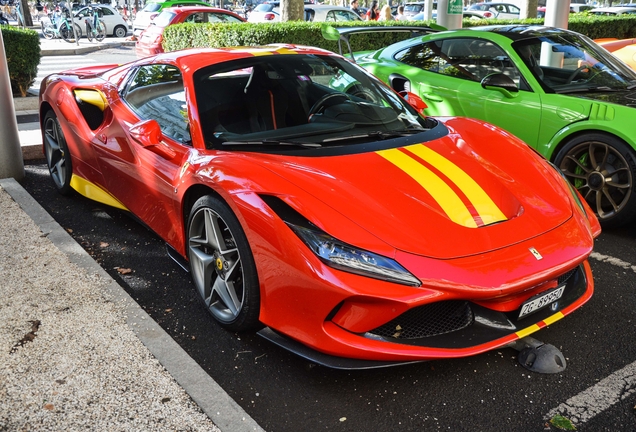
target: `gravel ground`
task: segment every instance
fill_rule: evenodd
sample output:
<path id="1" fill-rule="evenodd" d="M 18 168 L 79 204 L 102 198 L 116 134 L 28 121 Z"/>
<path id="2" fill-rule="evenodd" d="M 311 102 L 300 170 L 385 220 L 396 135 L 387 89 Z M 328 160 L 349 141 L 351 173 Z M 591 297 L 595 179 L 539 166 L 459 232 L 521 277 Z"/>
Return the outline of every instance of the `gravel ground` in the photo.
<path id="1" fill-rule="evenodd" d="M 219 430 L 181 388 L 128 327 L 124 314 L 113 302 L 104 297 L 100 288 L 106 282 L 100 276 L 87 274 L 74 264 L 48 240 L 4 190 L 0 188 L 0 299 L 0 382 L 0 431 L 29 430 L 98 430 L 119 431 L 196 430 L 215 431 Z"/>

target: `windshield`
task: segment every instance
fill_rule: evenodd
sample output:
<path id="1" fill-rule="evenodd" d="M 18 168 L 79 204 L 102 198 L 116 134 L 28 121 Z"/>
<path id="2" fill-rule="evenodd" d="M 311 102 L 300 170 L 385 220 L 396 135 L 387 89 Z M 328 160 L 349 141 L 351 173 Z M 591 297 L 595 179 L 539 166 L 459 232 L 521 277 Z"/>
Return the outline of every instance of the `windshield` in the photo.
<path id="1" fill-rule="evenodd" d="M 157 3 L 148 3 L 144 8 L 142 11 L 145 12 L 155 12 L 160 10 L 161 8 L 161 4 Z"/>
<path id="2" fill-rule="evenodd" d="M 612 91 L 630 89 L 636 87 L 636 73 L 615 57 L 586 37 L 578 34 L 570 33 L 560 33 L 518 42 L 512 45 L 542 86 L 546 92 L 565 93 L 608 90 Z"/>
<path id="3" fill-rule="evenodd" d="M 359 67 L 339 57 L 327 55 L 280 54 L 251 57 L 201 69 L 194 74 L 195 94 L 206 145 L 210 148 L 226 148 L 232 146 L 253 146 L 288 145 L 314 147 L 344 145 L 382 139 L 417 133 L 427 130 L 434 121 L 425 119 L 390 89 Z"/>
<path id="4" fill-rule="evenodd" d="M 171 23 L 172 19 L 176 16 L 176 12 L 166 11 L 162 11 L 152 22 L 153 24 L 159 27 L 166 27 Z"/>

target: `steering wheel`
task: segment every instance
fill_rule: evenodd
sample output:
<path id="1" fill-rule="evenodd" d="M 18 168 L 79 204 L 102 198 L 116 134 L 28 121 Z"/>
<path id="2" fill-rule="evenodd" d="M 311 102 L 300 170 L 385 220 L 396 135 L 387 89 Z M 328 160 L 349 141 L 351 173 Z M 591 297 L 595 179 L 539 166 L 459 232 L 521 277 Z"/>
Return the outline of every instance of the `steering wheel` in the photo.
<path id="1" fill-rule="evenodd" d="M 346 100 L 350 100 L 350 96 L 344 93 L 329 93 L 320 98 L 317 102 L 313 104 L 313 105 L 309 111 L 308 118 L 317 113 L 324 107 L 327 101 L 333 98 L 342 98 Z"/>
<path id="2" fill-rule="evenodd" d="M 570 84 L 577 75 L 582 71 L 586 69 L 589 69 L 589 65 L 581 65 L 570 74 L 566 80 L 565 84 Z"/>

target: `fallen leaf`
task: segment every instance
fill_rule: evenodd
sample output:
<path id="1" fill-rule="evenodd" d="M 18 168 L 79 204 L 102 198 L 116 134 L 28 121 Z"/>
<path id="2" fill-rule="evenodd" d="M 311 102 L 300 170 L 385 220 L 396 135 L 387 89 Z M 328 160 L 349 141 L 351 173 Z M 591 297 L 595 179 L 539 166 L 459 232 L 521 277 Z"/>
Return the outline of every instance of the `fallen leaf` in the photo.
<path id="1" fill-rule="evenodd" d="M 105 242 L 100 242 L 100 248 L 107 248 L 109 245 L 109 243 Z"/>
<path id="2" fill-rule="evenodd" d="M 576 430 L 576 428 L 572 422 L 567 418 L 560 415 L 556 415 L 550 420 L 550 424 L 551 424 L 558 429 L 571 431 Z"/>
<path id="3" fill-rule="evenodd" d="M 54 410 L 54 405 L 50 403 L 48 403 L 44 405 L 44 409 L 51 411 Z"/>
<path id="4" fill-rule="evenodd" d="M 170 308 L 166 309 L 165 310 L 166 313 L 169 313 L 173 310 Z"/>
<path id="5" fill-rule="evenodd" d="M 68 228 L 65 230 L 69 233 L 73 233 L 73 230 L 69 228 Z"/>
<path id="6" fill-rule="evenodd" d="M 343 417 L 338 420 L 341 422 L 342 422 L 346 421 L 346 417 Z"/>
<path id="7" fill-rule="evenodd" d="M 116 269 L 120 274 L 124 275 L 132 273 L 132 270 L 129 268 L 124 268 L 116 267 Z"/>

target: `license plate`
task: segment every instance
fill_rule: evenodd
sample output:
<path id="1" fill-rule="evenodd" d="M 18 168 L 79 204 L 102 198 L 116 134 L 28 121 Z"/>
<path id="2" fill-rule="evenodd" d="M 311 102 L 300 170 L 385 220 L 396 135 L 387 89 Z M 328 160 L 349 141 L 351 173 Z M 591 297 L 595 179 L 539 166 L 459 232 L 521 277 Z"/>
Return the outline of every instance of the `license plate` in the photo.
<path id="1" fill-rule="evenodd" d="M 526 302 L 522 304 L 518 319 L 520 319 L 543 308 L 553 302 L 561 298 L 563 294 L 565 289 L 565 284 L 553 290 L 547 292 Z"/>

